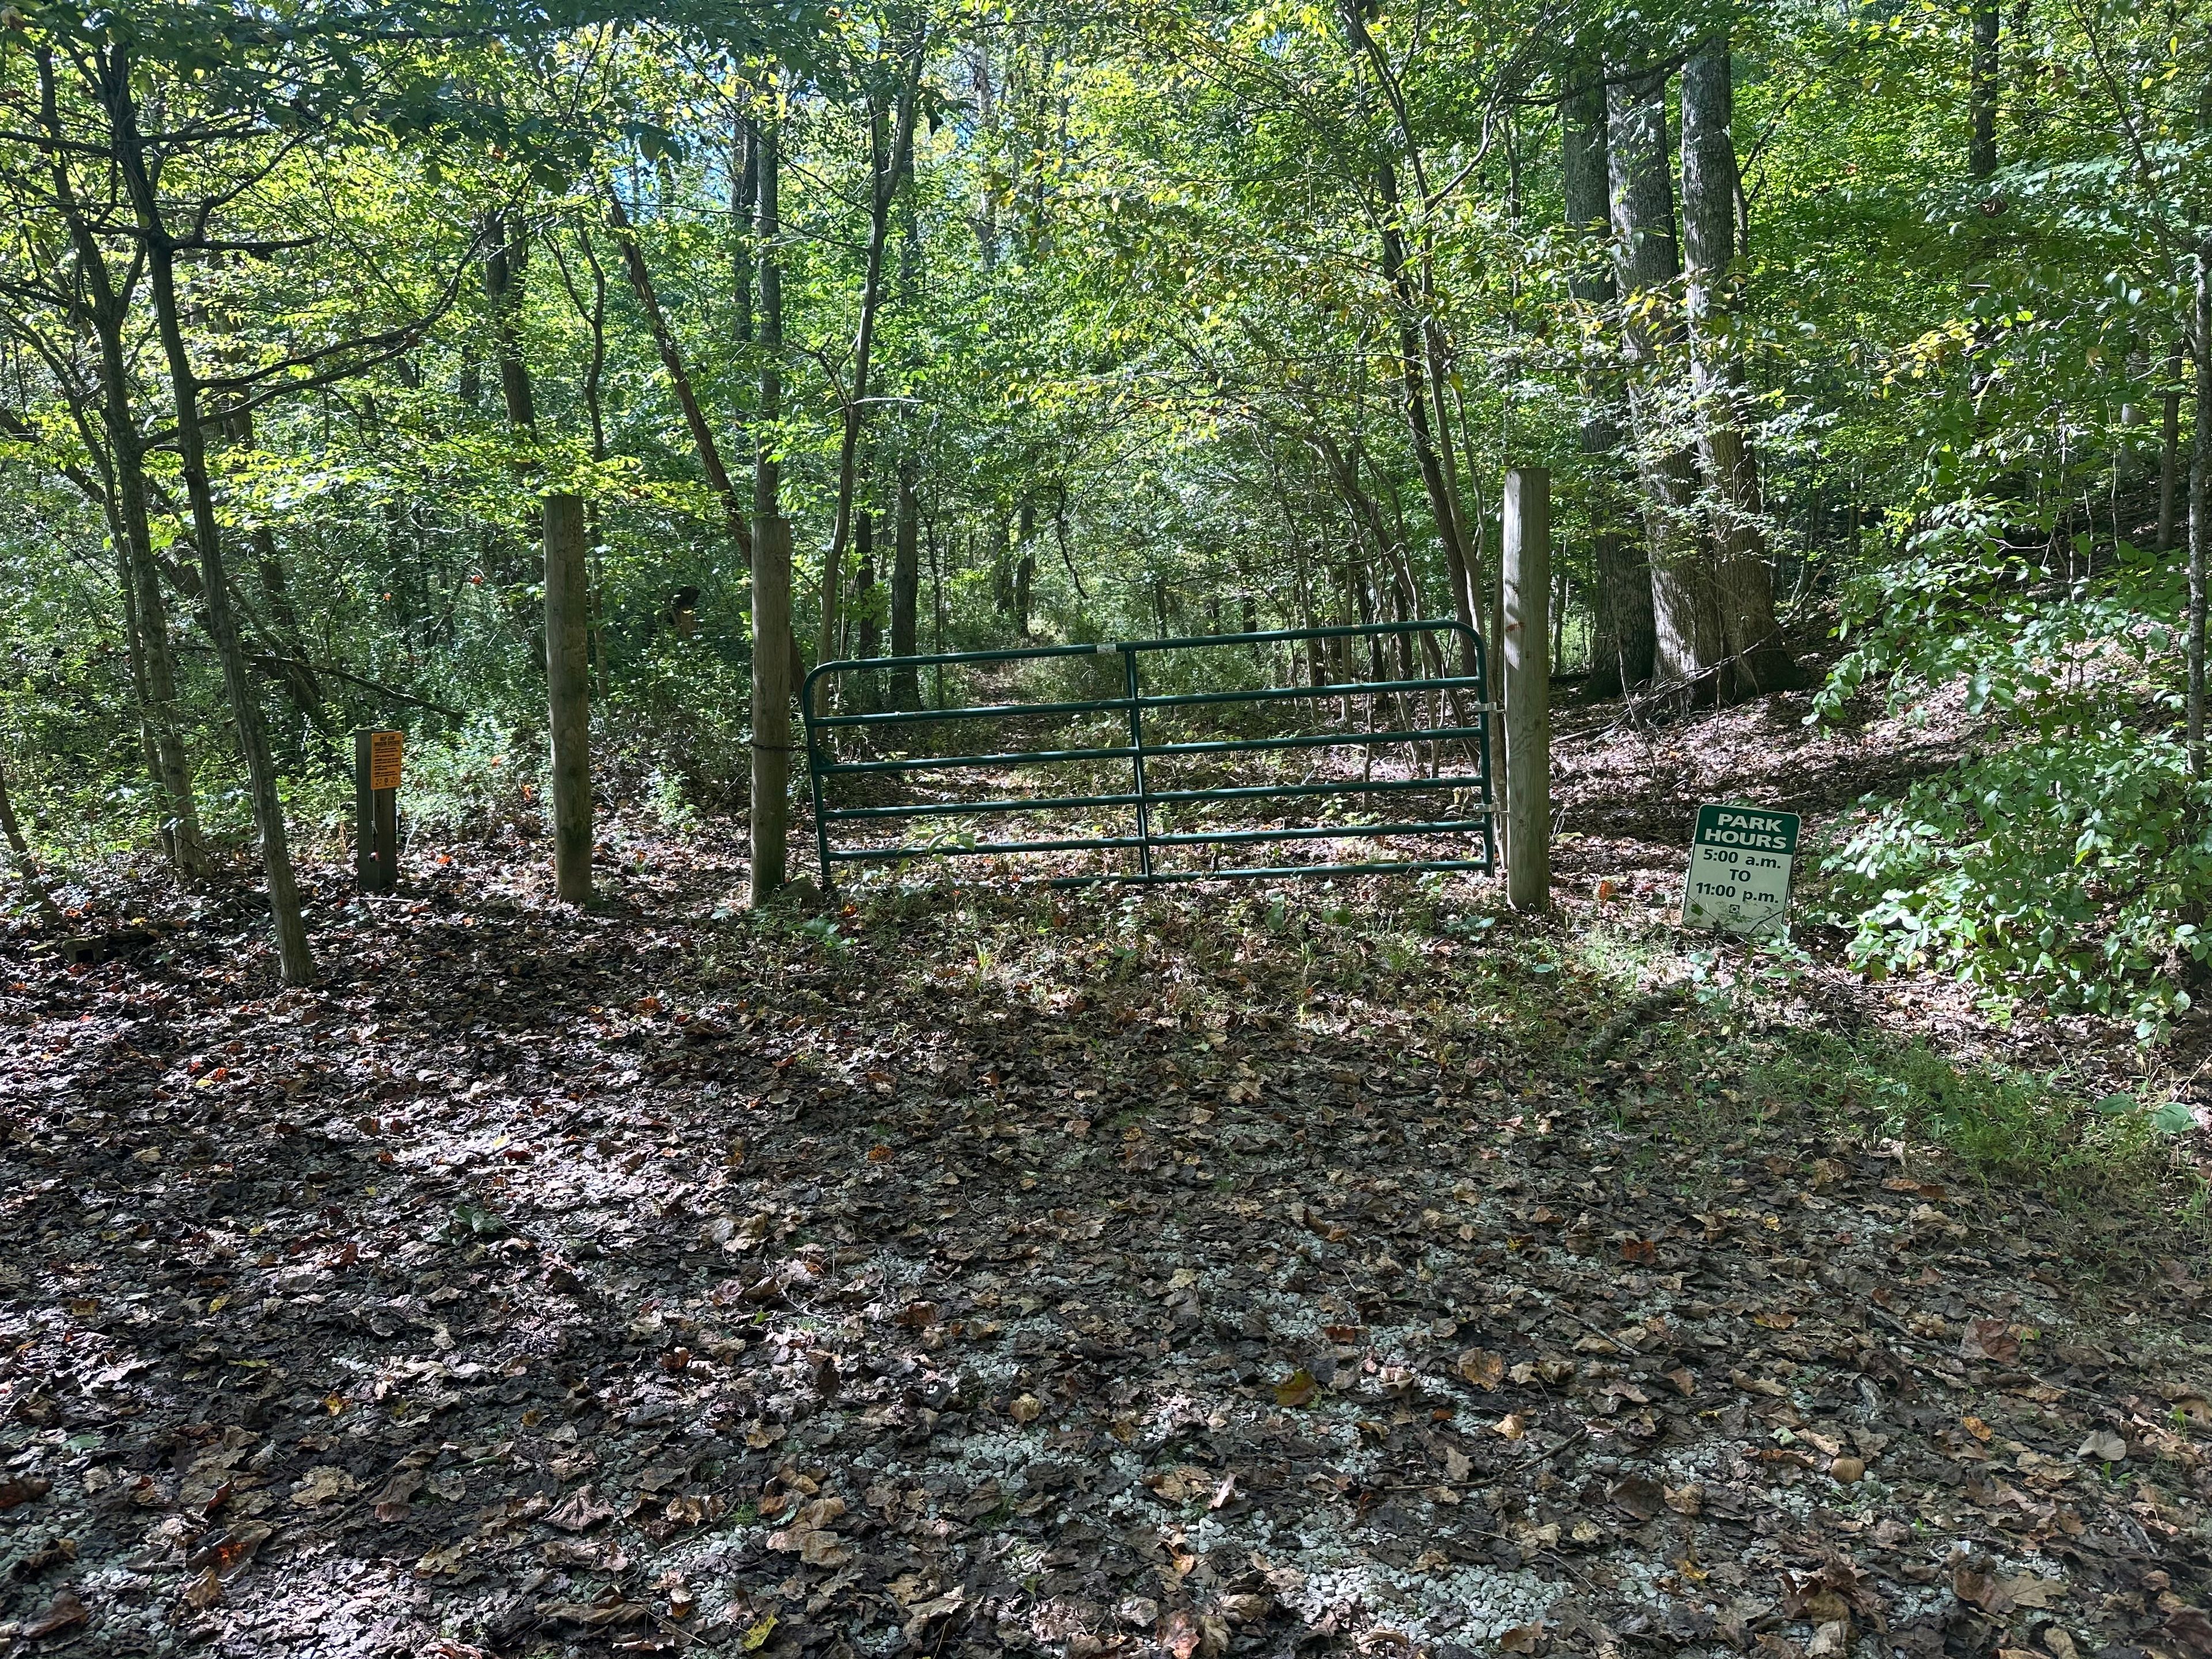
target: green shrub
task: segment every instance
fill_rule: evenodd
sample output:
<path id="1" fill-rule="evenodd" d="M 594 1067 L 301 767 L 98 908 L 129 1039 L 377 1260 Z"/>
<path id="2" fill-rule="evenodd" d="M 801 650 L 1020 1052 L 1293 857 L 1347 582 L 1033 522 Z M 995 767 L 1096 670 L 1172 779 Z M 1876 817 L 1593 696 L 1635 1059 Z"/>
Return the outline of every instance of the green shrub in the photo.
<path id="1" fill-rule="evenodd" d="M 2008 1010 L 2028 1000 L 2138 1021 L 2146 1036 L 2191 1000 L 2181 982 L 2185 963 L 2207 954 L 2197 921 L 2212 891 L 2212 838 L 2205 829 L 2212 791 L 2190 777 L 2180 745 L 2117 722 L 2081 733 L 2033 736 L 1912 786 L 1899 801 L 1875 805 L 1821 867 L 1829 880 L 1814 913 L 1847 931 L 1852 964 L 1873 971 L 1929 967 L 1955 974 L 1980 988 L 1991 1006 Z"/>

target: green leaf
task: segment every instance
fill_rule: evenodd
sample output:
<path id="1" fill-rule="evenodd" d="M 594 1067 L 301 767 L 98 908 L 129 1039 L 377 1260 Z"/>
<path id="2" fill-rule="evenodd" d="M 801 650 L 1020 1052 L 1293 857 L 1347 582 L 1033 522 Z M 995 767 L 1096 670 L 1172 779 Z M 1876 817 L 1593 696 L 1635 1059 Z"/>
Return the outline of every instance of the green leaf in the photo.
<path id="1" fill-rule="evenodd" d="M 2122 1116 L 2136 1110 L 2139 1103 L 2132 1094 L 2122 1091 L 2109 1094 L 2094 1103 L 2092 1110 L 2106 1116 Z"/>
<path id="2" fill-rule="evenodd" d="M 2166 1133 L 2179 1135 L 2196 1127 L 2195 1114 L 2185 1102 L 2174 1101 L 2167 1103 L 2151 1114 L 2152 1124 Z"/>

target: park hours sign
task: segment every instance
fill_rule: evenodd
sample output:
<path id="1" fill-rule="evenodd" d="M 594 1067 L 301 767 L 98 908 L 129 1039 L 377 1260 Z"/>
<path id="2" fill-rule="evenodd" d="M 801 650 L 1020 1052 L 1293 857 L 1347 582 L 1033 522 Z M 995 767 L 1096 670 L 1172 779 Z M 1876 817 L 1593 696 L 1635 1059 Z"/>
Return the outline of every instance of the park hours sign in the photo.
<path id="1" fill-rule="evenodd" d="M 1708 805 L 1698 808 L 1686 890 L 1683 925 L 1749 934 L 1778 926 L 1786 919 L 1801 823 L 1799 816 L 1741 805 Z"/>

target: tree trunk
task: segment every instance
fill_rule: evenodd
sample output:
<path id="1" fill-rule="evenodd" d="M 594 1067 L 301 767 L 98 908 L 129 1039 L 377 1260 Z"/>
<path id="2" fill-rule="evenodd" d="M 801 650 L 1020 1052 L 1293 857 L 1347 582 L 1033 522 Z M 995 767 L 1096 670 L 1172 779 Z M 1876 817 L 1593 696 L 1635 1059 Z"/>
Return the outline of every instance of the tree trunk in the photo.
<path id="1" fill-rule="evenodd" d="M 61 149 L 51 152 L 53 198 L 68 228 L 100 360 L 100 421 L 106 432 L 112 479 L 109 512 L 118 536 L 118 572 L 135 613 L 143 676 L 143 701 L 153 777 L 163 808 L 162 839 L 179 872 L 189 879 L 205 875 L 209 862 L 198 817 L 169 631 L 169 615 L 152 545 L 143 444 L 131 403 L 130 358 L 124 331 L 131 294 L 114 282 L 99 239 L 82 208 Z M 62 128 L 52 54 L 43 50 L 37 56 L 40 126 L 58 139 Z"/>
<path id="2" fill-rule="evenodd" d="M 754 254 L 746 232 L 754 215 L 757 199 L 758 149 L 754 125 L 750 118 L 741 118 L 732 140 L 731 162 L 731 218 L 733 237 L 732 300 L 735 314 L 733 333 L 739 342 L 750 342 L 754 335 Z"/>
<path id="3" fill-rule="evenodd" d="M 485 217 L 489 249 L 481 276 L 489 311 L 502 405 L 510 428 L 517 434 L 535 434 L 534 385 L 522 346 L 519 323 L 523 301 L 527 246 L 505 214 L 495 211 Z M 513 588 L 520 588 L 529 580 L 529 559 L 535 544 L 542 582 L 542 514 L 534 490 L 526 490 L 521 545 L 497 531 L 494 544 L 502 562 L 513 560 L 507 576 Z M 517 485 L 526 485 L 532 467 L 526 459 L 514 463 Z M 542 619 L 524 611 L 516 620 L 534 634 Z M 533 647 L 542 652 L 543 640 L 532 640 Z"/>
<path id="4" fill-rule="evenodd" d="M 865 260 L 860 309 L 854 340 L 853 384 L 842 411 L 836 501 L 830 545 L 825 553 L 820 586 L 822 605 L 820 660 L 827 660 L 836 654 L 842 616 L 839 592 L 844 557 L 849 544 L 859 448 L 869 386 L 873 341 L 883 290 L 883 270 L 893 200 L 911 165 L 920 82 L 924 64 L 924 40 L 917 31 L 905 81 L 900 88 L 887 149 L 880 105 L 872 113 L 870 228 Z"/>
<path id="5" fill-rule="evenodd" d="M 750 561 L 751 533 L 711 427 L 706 419 L 676 337 L 665 319 L 651 272 L 621 197 L 610 182 L 605 192 L 611 220 L 635 298 L 644 313 L 672 391 L 684 416 L 704 475 L 723 507 L 726 527 L 742 557 Z"/>
<path id="6" fill-rule="evenodd" d="M 2000 19 L 1998 0 L 1970 0 L 1972 43 L 1970 64 L 1968 172 L 1976 180 L 1990 179 L 1997 167 L 1996 116 L 2000 65 L 1999 47 Z"/>
<path id="7" fill-rule="evenodd" d="M 1710 560 L 1696 520 L 1694 453 L 1671 428 L 1666 409 L 1664 349 L 1680 339 L 1673 291 L 1680 274 L 1674 228 L 1671 168 L 1665 131 L 1666 72 L 1650 70 L 1615 78 L 1608 87 L 1608 168 L 1615 246 L 1615 275 L 1625 307 L 1622 344 L 1644 507 L 1655 626 L 1655 673 L 1668 690 L 1693 697 L 1710 695 L 1720 641 Z"/>
<path id="8" fill-rule="evenodd" d="M 857 562 L 854 594 L 854 608 L 857 615 L 857 646 L 854 654 L 862 659 L 873 659 L 882 653 L 881 625 L 876 612 L 876 569 L 872 538 L 873 514 L 865 510 L 856 514 L 854 533 Z M 861 712 L 879 712 L 882 702 L 878 671 L 869 670 L 858 676 L 856 690 Z"/>
<path id="9" fill-rule="evenodd" d="M 1699 449 L 1711 502 L 1714 586 L 1721 634 L 1715 692 L 1723 702 L 1796 687 L 1801 678 L 1776 620 L 1771 564 L 1765 542 L 1755 448 L 1739 420 L 1744 374 L 1735 262 L 1738 174 L 1732 132 L 1732 54 L 1724 34 L 1708 40 L 1684 67 L 1681 94 L 1682 215 L 1692 396 L 1699 429 Z"/>
<path id="10" fill-rule="evenodd" d="M 2183 353 L 2179 343 L 2168 358 L 2166 372 L 2167 389 L 2163 397 L 2162 441 L 2156 551 L 2162 555 L 2171 552 L 2174 546 L 2179 477 L 2179 413 L 2182 398 L 2180 382 L 2183 368 Z"/>
<path id="11" fill-rule="evenodd" d="M 2212 562 L 2212 240 L 2199 245 L 2195 256 L 2193 319 L 2194 377 L 2194 428 L 2189 480 L 2189 544 L 2185 632 L 2187 669 L 2187 741 L 2190 773 L 2199 779 L 2205 775 L 2205 724 L 2208 562 Z"/>
<path id="12" fill-rule="evenodd" d="M 914 463 L 910 459 L 901 462 L 898 474 L 894 556 L 890 592 L 890 653 L 895 657 L 908 657 L 917 653 L 917 617 L 920 571 L 919 548 L 920 515 Z M 910 665 L 892 671 L 890 689 L 891 708 L 917 711 L 921 706 L 917 671 Z"/>
<path id="13" fill-rule="evenodd" d="M 1031 613 L 1036 563 L 1034 556 L 1035 513 L 1033 503 L 1024 499 L 1018 510 L 1016 553 L 1012 573 L 1012 602 L 1018 637 L 1025 642 L 1031 637 Z"/>
<path id="14" fill-rule="evenodd" d="M 4 758 L 0 758 L 0 830 L 17 866 L 21 879 L 30 894 L 43 920 L 51 925 L 60 925 L 65 919 L 39 873 L 15 815 L 7 781 Z"/>
<path id="15" fill-rule="evenodd" d="M 756 907 L 765 904 L 785 882 L 787 868 L 791 678 L 791 551 L 788 525 L 780 514 L 780 470 L 772 444 L 781 408 L 782 331 L 779 203 L 781 115 L 773 109 L 757 125 L 757 220 L 761 358 L 754 499 L 752 710 L 752 751 L 750 841 L 750 899 Z"/>
<path id="16" fill-rule="evenodd" d="M 205 876 L 210 864 L 196 806 L 189 755 L 185 739 L 167 604 L 153 548 L 143 447 L 129 402 L 128 363 L 118 318 L 95 323 L 103 356 L 103 415 L 114 471 L 117 514 L 125 538 L 121 557 L 132 585 L 143 653 L 147 697 L 165 815 L 165 832 L 177 869 L 189 879 Z"/>
<path id="17" fill-rule="evenodd" d="M 1402 208 L 1395 169 L 1387 162 L 1376 169 L 1376 184 L 1382 204 L 1382 254 L 1383 276 L 1392 288 L 1396 312 L 1399 400 L 1437 532 L 1456 591 L 1470 588 L 1472 563 L 1462 540 L 1464 527 L 1455 491 L 1448 481 L 1430 415 L 1426 354 L 1423 337 L 1426 309 L 1407 269 L 1401 222 Z"/>
<path id="18" fill-rule="evenodd" d="M 1366 61 L 1392 112 L 1404 161 L 1411 171 L 1420 214 L 1410 222 L 1404 207 L 1395 167 L 1386 160 L 1376 168 L 1384 271 L 1395 301 L 1401 404 L 1454 590 L 1469 596 L 1462 610 L 1471 613 L 1474 561 L 1446 422 L 1447 343 L 1435 301 L 1432 252 L 1427 229 L 1428 178 L 1402 87 L 1387 57 L 1367 27 L 1367 14 L 1358 0 L 1343 0 L 1340 9 L 1354 54 Z M 1464 651 L 1462 671 L 1473 672 L 1473 652 Z M 1406 238 L 1413 236 L 1410 263 Z"/>
<path id="19" fill-rule="evenodd" d="M 550 762 L 550 802 L 554 835 L 556 896 L 564 902 L 586 904 L 592 896 L 593 806 L 590 778 L 588 626 L 590 611 L 584 502 L 574 494 L 549 495 L 544 501 L 544 595 Z"/>
<path id="20" fill-rule="evenodd" d="M 125 184 L 146 256 L 156 324 L 171 380 L 176 421 L 174 437 L 200 556 L 205 623 L 220 659 L 245 766 L 262 854 L 282 978 L 289 986 L 310 983 L 315 972 L 291 862 L 281 796 L 255 686 L 232 611 L 221 529 L 207 467 L 200 386 L 184 338 L 174 280 L 175 246 L 162 217 L 137 125 L 128 64 L 118 49 L 105 63 L 102 88 Z"/>
<path id="21" fill-rule="evenodd" d="M 1650 570 L 1643 546 L 1618 526 L 1613 475 L 1619 467 L 1618 368 L 1595 349 L 1584 349 L 1580 380 L 1584 407 L 1579 444 L 1584 456 L 1613 458 L 1592 465 L 1586 475 L 1586 509 L 1591 522 L 1595 586 L 1590 689 L 1599 696 L 1612 696 L 1644 685 L 1651 677 L 1656 647 Z M 1595 82 L 1572 94 L 1562 103 L 1563 192 L 1568 228 L 1594 240 L 1607 235 L 1610 217 L 1604 89 Z M 1578 260 L 1569 284 L 1576 300 L 1609 315 L 1617 300 L 1613 270 L 1601 257 Z"/>
<path id="22" fill-rule="evenodd" d="M 509 424 L 520 428 L 535 428 L 534 393 L 527 364 L 520 349 L 519 323 L 527 244 L 514 240 L 506 215 L 495 211 L 487 221 L 490 247 L 483 268 L 483 287 L 493 313 L 502 398 Z"/>
<path id="23" fill-rule="evenodd" d="M 313 730 L 333 740 L 325 696 L 319 677 L 307 659 L 301 625 L 272 526 L 258 521 L 250 528 L 249 537 L 266 615 L 266 632 L 273 635 L 286 688 L 301 716 Z M 222 425 L 228 441 L 249 451 L 257 444 L 252 410 L 238 410 L 228 414 Z"/>

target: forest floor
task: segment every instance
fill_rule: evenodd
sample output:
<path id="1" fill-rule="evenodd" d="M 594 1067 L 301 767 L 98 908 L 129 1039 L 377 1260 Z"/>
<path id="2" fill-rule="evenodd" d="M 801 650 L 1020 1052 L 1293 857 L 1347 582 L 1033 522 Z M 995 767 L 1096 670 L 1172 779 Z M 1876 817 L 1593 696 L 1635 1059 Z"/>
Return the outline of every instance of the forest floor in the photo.
<path id="1" fill-rule="evenodd" d="M 191 922 L 117 962 L 71 968 L 27 921 L 1 941 L 0 1653 L 507 1656 L 634 1651 L 1107 1655 L 1755 1652 L 1769 1659 L 2212 1656 L 2206 1458 L 2212 1395 L 2198 1176 L 2045 1087 L 1982 1062 L 2076 1051 L 2087 1087 L 2135 1061 L 2036 1021 L 1990 1028 L 1941 987 L 1866 987 L 1816 958 L 1687 943 L 1672 930 L 1692 803 L 1722 793 L 1832 815 L 1862 791 L 1942 762 L 1955 728 L 1807 736 L 1786 703 L 1648 733 L 1565 714 L 1559 919 L 1501 916 L 1493 884 L 1456 878 L 1132 893 L 857 882 L 832 908 L 744 915 L 733 832 L 611 825 L 599 910 L 551 907 L 537 842 L 418 850 L 398 897 L 356 899 L 336 866 L 308 871 L 323 981 L 279 992 L 244 884 L 180 901 L 153 880 L 109 902 Z M 1587 902 L 1597 875 L 1622 878 L 1623 902 Z"/>

